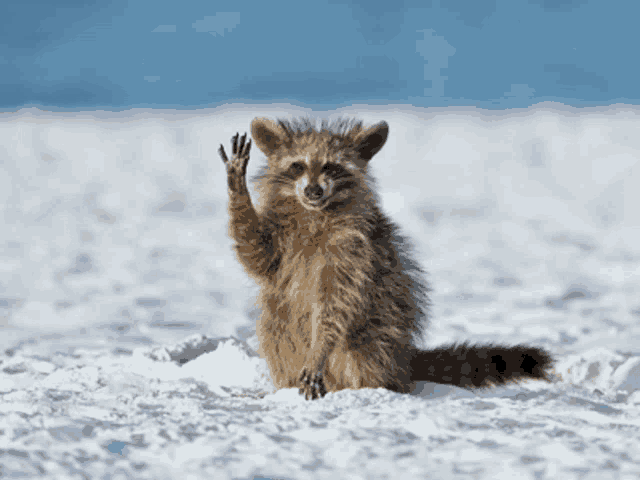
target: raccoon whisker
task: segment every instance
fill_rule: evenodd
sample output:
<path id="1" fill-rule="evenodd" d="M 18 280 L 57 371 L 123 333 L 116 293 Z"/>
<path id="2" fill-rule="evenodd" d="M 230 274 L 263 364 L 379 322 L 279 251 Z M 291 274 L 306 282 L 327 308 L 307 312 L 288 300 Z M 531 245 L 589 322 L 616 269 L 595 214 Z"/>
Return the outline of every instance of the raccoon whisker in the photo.
<path id="1" fill-rule="evenodd" d="M 334 193 L 336 193 L 350 189 L 352 189 L 357 186 L 357 182 L 351 180 L 347 180 L 338 184 L 334 187 Z"/>
<path id="2" fill-rule="evenodd" d="M 348 172 L 343 173 L 345 174 L 341 174 L 337 176 L 332 177 L 333 180 L 340 180 L 350 178 L 354 178 L 354 176 Z"/>
<path id="3" fill-rule="evenodd" d="M 275 176 L 268 178 L 267 181 L 269 185 L 285 185 L 292 186 L 292 183 L 290 179 L 281 177 L 282 176 Z"/>

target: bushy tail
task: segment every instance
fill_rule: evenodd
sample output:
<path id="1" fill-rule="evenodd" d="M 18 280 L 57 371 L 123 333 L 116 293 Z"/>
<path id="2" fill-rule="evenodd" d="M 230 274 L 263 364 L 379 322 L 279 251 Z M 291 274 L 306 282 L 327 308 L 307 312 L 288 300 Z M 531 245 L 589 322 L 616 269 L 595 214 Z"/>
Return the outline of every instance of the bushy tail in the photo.
<path id="1" fill-rule="evenodd" d="M 539 348 L 518 345 L 510 347 L 489 345 L 473 345 L 463 344 L 439 348 L 434 350 L 418 350 L 411 362 L 412 374 L 411 381 L 427 381 L 464 387 L 484 387 L 528 378 L 545 380 L 549 380 L 548 371 L 552 364 L 552 360 L 548 352 Z"/>

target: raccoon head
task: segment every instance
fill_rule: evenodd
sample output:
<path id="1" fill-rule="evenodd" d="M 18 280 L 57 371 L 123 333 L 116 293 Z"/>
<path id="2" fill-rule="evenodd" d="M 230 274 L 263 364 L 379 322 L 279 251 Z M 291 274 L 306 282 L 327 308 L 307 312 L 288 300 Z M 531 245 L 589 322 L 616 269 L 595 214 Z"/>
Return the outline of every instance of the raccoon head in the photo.
<path id="1" fill-rule="evenodd" d="M 388 124 L 381 122 L 367 129 L 362 128 L 362 123 L 345 120 L 340 120 L 331 124 L 324 122 L 320 130 L 314 128 L 309 120 L 289 122 L 281 121 L 277 123 L 265 118 L 256 118 L 252 123 L 251 129 L 253 140 L 258 147 L 268 158 L 267 175 L 270 183 L 278 189 L 278 194 L 288 197 L 294 197 L 307 210 L 320 211 L 352 200 L 359 187 L 365 188 L 366 183 L 365 174 L 366 166 L 373 156 L 383 147 L 388 135 Z"/>

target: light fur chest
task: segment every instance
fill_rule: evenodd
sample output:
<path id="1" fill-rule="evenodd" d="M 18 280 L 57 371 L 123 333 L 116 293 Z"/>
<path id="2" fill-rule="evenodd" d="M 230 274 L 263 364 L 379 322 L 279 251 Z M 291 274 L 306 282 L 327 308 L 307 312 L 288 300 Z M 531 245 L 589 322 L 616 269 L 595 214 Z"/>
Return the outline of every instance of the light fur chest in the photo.
<path id="1" fill-rule="evenodd" d="M 322 299 L 322 295 L 324 279 L 323 277 L 326 264 L 326 260 L 325 256 L 318 252 L 309 257 L 304 256 L 302 251 L 285 264 L 287 265 L 281 272 L 281 281 L 282 291 L 289 305 L 292 310 L 297 310 L 297 316 L 302 316 L 306 313 L 312 313 L 318 306 Z"/>

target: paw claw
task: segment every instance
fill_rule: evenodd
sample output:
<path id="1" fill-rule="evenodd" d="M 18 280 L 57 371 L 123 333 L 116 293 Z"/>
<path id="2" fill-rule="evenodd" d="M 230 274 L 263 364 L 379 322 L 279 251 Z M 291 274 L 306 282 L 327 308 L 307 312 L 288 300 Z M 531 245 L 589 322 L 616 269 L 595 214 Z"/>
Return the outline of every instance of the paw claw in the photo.
<path id="1" fill-rule="evenodd" d="M 325 396 L 327 392 L 324 382 L 322 373 L 318 372 L 312 374 L 310 370 L 306 369 L 303 369 L 299 378 L 301 385 L 299 389 L 299 394 L 304 395 L 306 400 L 313 400 Z"/>
<path id="2" fill-rule="evenodd" d="M 225 164 L 229 161 L 225 151 L 224 148 L 224 147 L 221 143 L 219 150 L 218 148 L 218 152 L 222 159 Z"/>
<path id="3" fill-rule="evenodd" d="M 239 133 L 236 133 L 236 135 L 232 137 L 232 152 L 235 156 L 237 154 L 238 148 L 238 143 Z"/>

